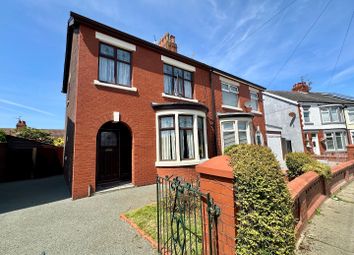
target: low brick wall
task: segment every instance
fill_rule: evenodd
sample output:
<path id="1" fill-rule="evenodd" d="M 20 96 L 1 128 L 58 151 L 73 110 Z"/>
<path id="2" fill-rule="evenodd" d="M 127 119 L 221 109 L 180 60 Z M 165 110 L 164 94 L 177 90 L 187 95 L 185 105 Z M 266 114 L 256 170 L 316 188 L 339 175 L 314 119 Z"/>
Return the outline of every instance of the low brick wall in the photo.
<path id="1" fill-rule="evenodd" d="M 314 214 L 316 210 L 329 196 L 337 191 L 341 187 L 353 179 L 354 179 L 354 159 L 332 168 L 332 179 L 327 180 L 313 172 L 308 172 L 296 178 L 287 184 L 294 202 L 294 216 L 297 221 L 296 232 L 297 238 L 308 222 L 308 221 Z"/>

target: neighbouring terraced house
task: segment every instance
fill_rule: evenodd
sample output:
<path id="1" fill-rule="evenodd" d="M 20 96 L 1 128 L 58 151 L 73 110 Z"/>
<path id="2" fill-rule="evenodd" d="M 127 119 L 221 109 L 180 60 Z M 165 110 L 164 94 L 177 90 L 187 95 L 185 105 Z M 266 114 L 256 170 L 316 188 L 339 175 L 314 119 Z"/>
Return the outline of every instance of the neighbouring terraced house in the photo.
<path id="1" fill-rule="evenodd" d="M 266 133 L 262 99 L 263 87 L 178 53 L 174 36 L 167 34 L 157 44 L 148 42 L 72 12 L 67 29 L 67 40 L 62 93 L 66 93 L 66 138 L 64 158 L 64 171 L 74 199 L 87 196 L 98 189 L 112 186 L 127 182 L 137 186 L 155 183 L 156 175 L 178 175 L 187 178 L 195 178 L 195 165 L 223 152 L 224 148 L 233 144 L 246 143 L 266 144 Z"/>
<path id="2" fill-rule="evenodd" d="M 349 97 L 328 93 L 310 92 L 310 86 L 305 82 L 299 82 L 293 86 L 292 91 L 268 91 L 264 93 L 264 102 L 268 143 L 280 162 L 284 160 L 286 153 L 293 151 L 308 152 L 312 153 L 319 159 L 338 161 L 343 161 L 347 156 L 347 144 L 354 142 L 354 99 Z"/>

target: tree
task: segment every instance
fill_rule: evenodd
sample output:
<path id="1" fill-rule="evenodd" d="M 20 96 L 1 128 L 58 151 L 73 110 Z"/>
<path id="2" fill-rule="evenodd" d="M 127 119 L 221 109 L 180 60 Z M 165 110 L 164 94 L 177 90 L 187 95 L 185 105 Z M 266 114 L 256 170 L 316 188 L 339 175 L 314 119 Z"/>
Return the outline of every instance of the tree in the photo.
<path id="1" fill-rule="evenodd" d="M 6 134 L 4 130 L 0 129 L 0 143 L 2 143 L 6 142 Z"/>
<path id="2" fill-rule="evenodd" d="M 49 144 L 53 144 L 53 138 L 50 133 L 38 129 L 27 127 L 23 127 L 16 132 L 16 136 L 22 138 L 33 140 L 43 143 Z"/>

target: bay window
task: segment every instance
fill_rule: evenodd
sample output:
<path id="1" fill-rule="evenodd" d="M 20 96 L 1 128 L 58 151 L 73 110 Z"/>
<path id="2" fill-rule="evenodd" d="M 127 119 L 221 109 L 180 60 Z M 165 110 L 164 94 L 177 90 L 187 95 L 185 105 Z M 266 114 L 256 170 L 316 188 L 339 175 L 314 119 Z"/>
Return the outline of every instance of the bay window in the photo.
<path id="1" fill-rule="evenodd" d="M 338 131 L 334 132 L 325 132 L 325 138 L 326 138 L 325 142 L 326 146 L 326 150 L 329 151 L 345 150 L 346 144 L 346 137 L 345 139 L 346 133 L 343 131 Z"/>
<path id="2" fill-rule="evenodd" d="M 222 85 L 222 104 L 226 106 L 237 107 L 238 107 L 238 92 L 239 94 L 238 88 L 237 86 L 233 86 L 233 85 L 222 82 L 221 87 Z"/>
<path id="3" fill-rule="evenodd" d="M 221 121 L 221 133 L 222 137 L 221 141 L 222 145 L 222 149 L 223 151 L 229 146 L 237 144 L 249 144 L 251 143 L 250 132 L 250 121 L 248 120 L 241 119 L 237 119 L 235 120 L 227 120 Z"/>
<path id="4" fill-rule="evenodd" d="M 193 93 L 193 89 L 192 84 L 193 84 L 192 77 L 192 73 L 188 71 L 182 69 L 168 64 L 164 64 L 163 68 L 164 74 L 164 93 L 168 95 L 170 95 L 188 98 L 192 98 Z"/>
<path id="5" fill-rule="evenodd" d="M 167 166 L 190 165 L 195 165 L 207 158 L 206 125 L 205 123 L 206 119 L 205 113 L 194 110 L 167 110 L 163 111 L 157 112 L 157 128 L 158 126 L 157 135 L 157 157 L 156 166 Z"/>
<path id="6" fill-rule="evenodd" d="M 98 67 L 99 72 L 98 77 L 99 81 L 129 87 L 131 86 L 131 52 L 121 49 L 102 43 L 100 43 L 99 52 L 99 69 Z"/>
<path id="7" fill-rule="evenodd" d="M 325 108 L 321 108 L 321 113 L 322 123 L 335 123 L 342 122 L 341 109 L 340 107 L 327 107 Z"/>

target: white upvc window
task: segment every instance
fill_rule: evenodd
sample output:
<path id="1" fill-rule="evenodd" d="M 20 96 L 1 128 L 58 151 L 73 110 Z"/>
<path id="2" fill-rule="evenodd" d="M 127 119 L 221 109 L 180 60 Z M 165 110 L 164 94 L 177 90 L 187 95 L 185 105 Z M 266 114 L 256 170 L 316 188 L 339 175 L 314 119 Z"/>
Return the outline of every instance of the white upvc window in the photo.
<path id="1" fill-rule="evenodd" d="M 248 119 L 244 119 L 241 118 L 237 119 L 229 119 L 220 121 L 221 131 L 221 137 L 222 151 L 223 151 L 228 147 L 232 145 L 239 144 L 250 144 L 251 142 L 250 129 L 250 120 Z"/>
<path id="2" fill-rule="evenodd" d="M 321 108 L 321 111 L 322 123 L 337 123 L 342 122 L 342 119 L 341 108 L 337 106 L 335 107 L 331 107 Z"/>
<path id="3" fill-rule="evenodd" d="M 224 82 L 221 83 L 222 91 L 222 104 L 226 106 L 237 107 L 239 106 L 239 100 L 238 93 L 239 95 L 239 90 L 238 86 L 237 86 Z"/>
<path id="4" fill-rule="evenodd" d="M 263 143 L 264 143 L 262 134 L 259 129 L 259 127 L 258 127 L 256 132 L 255 133 L 255 143 L 258 145 L 263 145 Z"/>
<path id="5" fill-rule="evenodd" d="M 346 133 L 343 131 L 336 131 L 332 132 L 325 132 L 325 136 L 326 140 L 325 139 L 326 146 L 326 150 L 329 151 L 343 151 L 345 150 L 347 141 L 346 140 Z"/>
<path id="6" fill-rule="evenodd" d="M 354 107 L 349 107 L 348 109 L 347 107 L 347 111 L 349 122 L 349 123 L 354 124 Z"/>
<path id="7" fill-rule="evenodd" d="M 250 94 L 250 99 L 252 111 L 257 111 L 259 110 L 259 106 L 258 102 L 259 98 L 258 92 L 255 91 L 251 91 Z"/>
<path id="8" fill-rule="evenodd" d="M 310 106 L 304 106 L 303 109 L 303 113 L 304 121 L 305 125 L 307 123 L 311 123 L 310 114 Z"/>
<path id="9" fill-rule="evenodd" d="M 156 113 L 156 140 L 157 156 L 155 166 L 175 166 L 196 165 L 208 158 L 207 153 L 206 114 L 203 112 L 192 110 L 164 110 Z"/>

